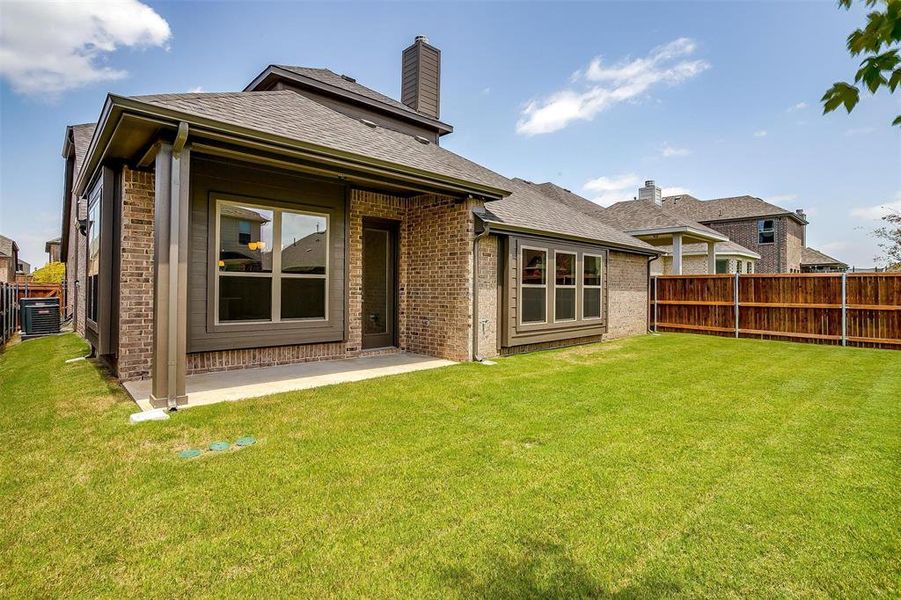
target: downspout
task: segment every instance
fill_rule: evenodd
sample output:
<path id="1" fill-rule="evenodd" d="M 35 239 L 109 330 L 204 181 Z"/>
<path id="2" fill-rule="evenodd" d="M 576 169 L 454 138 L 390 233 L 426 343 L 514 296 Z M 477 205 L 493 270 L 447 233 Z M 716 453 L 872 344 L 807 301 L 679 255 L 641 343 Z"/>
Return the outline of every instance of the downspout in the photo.
<path id="1" fill-rule="evenodd" d="M 178 314 L 171 314 L 177 310 L 179 289 L 179 273 L 178 265 L 180 253 L 185 252 L 186 248 L 179 248 L 178 228 L 172 231 L 172 223 L 180 225 L 179 221 L 181 193 L 181 157 L 187 140 L 189 128 L 187 122 L 180 122 L 172 148 L 172 158 L 170 198 L 169 267 L 169 305 L 167 373 L 168 390 L 167 397 L 167 408 L 171 411 L 177 410 L 177 376 L 179 355 L 177 351 L 178 323 Z"/>
<path id="2" fill-rule="evenodd" d="M 472 253 L 473 259 L 473 281 L 472 296 L 473 300 L 472 313 L 472 359 L 480 363 L 484 358 L 480 355 L 478 342 L 479 334 L 478 324 L 479 310 L 479 295 L 478 291 L 479 269 L 479 261 L 478 257 L 479 241 L 491 232 L 487 224 L 483 222 L 483 231 L 474 236 Z"/>
<path id="3" fill-rule="evenodd" d="M 647 333 L 654 333 L 650 325 L 651 317 L 651 311 L 656 309 L 656 304 L 652 310 L 650 299 L 651 295 L 651 263 L 655 260 L 659 259 L 659 256 L 649 256 L 647 263 L 647 287 L 648 301 L 647 305 L 648 307 L 647 322 Z M 654 301 L 656 302 L 656 295 L 655 293 Z M 656 318 L 655 320 L 655 327 L 656 325 Z"/>

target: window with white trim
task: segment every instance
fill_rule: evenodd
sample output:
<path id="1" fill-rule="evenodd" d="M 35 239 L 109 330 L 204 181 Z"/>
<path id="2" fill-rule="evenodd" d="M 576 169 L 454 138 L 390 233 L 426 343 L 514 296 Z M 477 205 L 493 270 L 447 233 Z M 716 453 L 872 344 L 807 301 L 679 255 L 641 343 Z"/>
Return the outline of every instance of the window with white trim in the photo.
<path id="1" fill-rule="evenodd" d="M 284 208 L 223 200 L 217 200 L 216 231 L 218 252 L 216 274 L 216 322 L 221 323 L 236 323 L 252 321 L 280 322 L 302 320 L 327 320 L 329 222 L 328 215 Z"/>
<path id="2" fill-rule="evenodd" d="M 583 289 L 582 318 L 587 320 L 590 319 L 598 319 L 602 317 L 603 275 L 603 257 L 599 255 L 583 254 Z"/>
<path id="3" fill-rule="evenodd" d="M 775 221 L 772 219 L 762 219 L 758 221 L 758 243 L 761 244 L 775 243 Z"/>
<path id="4" fill-rule="evenodd" d="M 571 321 L 576 319 L 576 253 L 554 251 L 555 260 L 554 303 L 554 318 L 555 322 L 564 321 Z"/>
<path id="5" fill-rule="evenodd" d="M 547 319 L 547 250 L 527 247 L 522 247 L 520 267 L 520 286 L 521 290 L 520 309 L 520 319 L 523 324 L 536 323 L 545 323 Z"/>

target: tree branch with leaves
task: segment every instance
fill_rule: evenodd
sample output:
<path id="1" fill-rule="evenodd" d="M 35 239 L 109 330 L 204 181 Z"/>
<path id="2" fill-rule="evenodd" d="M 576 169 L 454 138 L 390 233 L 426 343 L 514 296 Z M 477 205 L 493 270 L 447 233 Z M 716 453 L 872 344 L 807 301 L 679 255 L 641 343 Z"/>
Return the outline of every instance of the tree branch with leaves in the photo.
<path id="1" fill-rule="evenodd" d="M 831 112 L 843 105 L 849 114 L 859 102 L 861 87 L 874 94 L 881 88 L 888 88 L 892 94 L 901 83 L 901 61 L 898 45 L 901 40 L 901 0 L 862 0 L 868 8 L 880 8 L 868 13 L 865 27 L 854 30 L 847 38 L 847 48 L 852 56 L 865 55 L 855 75 L 854 84 L 843 82 L 836 82 L 821 99 L 824 107 L 824 114 Z M 837 0 L 840 7 L 850 9 L 854 0 Z M 901 125 L 901 114 L 894 119 L 892 125 Z"/>
<path id="2" fill-rule="evenodd" d="M 882 262 L 888 271 L 901 271 L 901 212 L 893 210 L 882 217 L 884 225 L 876 229 L 872 234 L 878 239 L 877 243 L 881 251 L 881 256 L 876 257 L 877 262 Z"/>

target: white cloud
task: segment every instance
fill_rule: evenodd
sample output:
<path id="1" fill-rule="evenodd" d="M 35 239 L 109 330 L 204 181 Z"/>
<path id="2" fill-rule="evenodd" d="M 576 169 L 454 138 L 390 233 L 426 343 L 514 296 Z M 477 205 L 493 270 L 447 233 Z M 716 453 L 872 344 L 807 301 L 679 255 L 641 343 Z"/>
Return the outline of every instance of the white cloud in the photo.
<path id="1" fill-rule="evenodd" d="M 875 128 L 871 127 L 862 127 L 860 128 L 852 128 L 845 130 L 845 136 L 867 135 L 875 131 Z"/>
<path id="2" fill-rule="evenodd" d="M 15 91 L 26 95 L 45 94 L 55 95 L 67 90 L 98 82 L 120 79 L 128 75 L 125 71 L 108 66 L 105 62 L 108 56 L 119 48 L 163 46 L 172 36 L 167 22 L 150 7 L 136 0 L 120 0 L 115 2 L 103 1 L 55 2 L 3 2 L 3 17 L 0 21 L 0 74 L 9 81 Z"/>
<path id="3" fill-rule="evenodd" d="M 759 130 L 754 132 L 754 137 L 763 138 L 761 137 L 766 137 L 769 133 L 765 130 Z"/>
<path id="4" fill-rule="evenodd" d="M 859 219 L 877 221 L 887 214 L 894 212 L 901 213 L 901 190 L 895 193 L 895 199 L 891 201 L 878 205 L 866 207 L 855 208 L 850 211 L 850 215 Z"/>
<path id="5" fill-rule="evenodd" d="M 620 61 L 609 66 L 605 65 L 600 57 L 593 59 L 586 69 L 578 71 L 572 75 L 571 82 L 582 89 L 562 89 L 545 98 L 531 101 L 524 107 L 516 127 L 518 134 L 533 135 L 548 133 L 562 129 L 576 120 L 591 120 L 600 112 L 618 103 L 637 99 L 643 96 L 654 86 L 660 84 L 676 85 L 696 76 L 710 67 L 709 63 L 703 60 L 680 60 L 694 53 L 696 49 L 695 42 L 687 38 L 681 38 L 654 49 L 644 58 Z"/>
<path id="6" fill-rule="evenodd" d="M 806 109 L 809 105 L 805 102 L 800 102 L 787 109 L 787 112 L 789 112 Z"/>
<path id="7" fill-rule="evenodd" d="M 661 151 L 661 156 L 666 158 L 675 157 L 682 157 L 687 156 L 691 154 L 691 150 L 686 148 L 682 148 L 674 147 L 667 143 L 665 143 Z"/>
<path id="8" fill-rule="evenodd" d="M 670 196 L 687 195 L 691 193 L 689 189 L 682 187 L 666 187 L 661 189 L 661 194 L 665 197 Z"/>
<path id="9" fill-rule="evenodd" d="M 205 92 L 205 89 L 201 86 L 197 86 L 188 90 L 188 93 L 201 93 Z"/>
<path id="10" fill-rule="evenodd" d="M 611 177 L 604 176 L 589 180 L 581 187 L 584 191 L 591 192 L 593 201 L 603 206 L 609 206 L 617 202 L 630 200 L 637 195 L 637 190 L 640 184 L 640 179 L 634 174 L 629 173 Z"/>

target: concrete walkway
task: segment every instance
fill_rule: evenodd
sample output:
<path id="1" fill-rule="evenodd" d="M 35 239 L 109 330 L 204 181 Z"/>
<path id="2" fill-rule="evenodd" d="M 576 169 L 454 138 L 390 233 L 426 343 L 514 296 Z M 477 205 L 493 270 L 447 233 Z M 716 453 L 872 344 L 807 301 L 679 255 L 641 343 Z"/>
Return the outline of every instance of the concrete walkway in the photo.
<path id="1" fill-rule="evenodd" d="M 356 358 L 247 369 L 191 375 L 186 378 L 187 405 L 179 408 L 186 408 L 226 401 L 231 401 L 334 384 L 349 382 L 452 365 L 452 361 L 406 353 L 396 353 Z M 151 388 L 150 379 L 124 383 L 124 387 L 143 411 L 152 410 L 149 400 Z"/>

